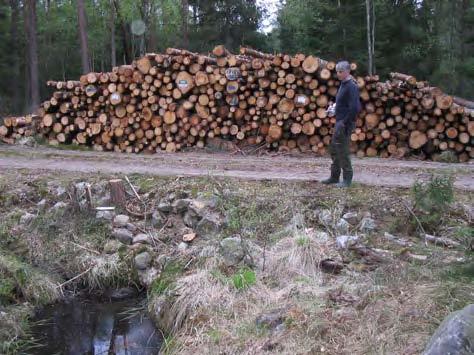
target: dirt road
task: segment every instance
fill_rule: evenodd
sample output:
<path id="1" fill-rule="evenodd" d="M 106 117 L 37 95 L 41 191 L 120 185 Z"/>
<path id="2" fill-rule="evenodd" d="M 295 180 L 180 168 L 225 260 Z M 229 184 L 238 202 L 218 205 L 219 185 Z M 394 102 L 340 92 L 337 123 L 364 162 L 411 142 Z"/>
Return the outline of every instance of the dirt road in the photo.
<path id="1" fill-rule="evenodd" d="M 163 153 L 152 155 L 143 155 L 87 151 L 62 150 L 46 147 L 31 148 L 27 147 L 0 145 L 0 174 L 3 169 L 24 169 L 35 170 L 122 174 L 130 174 L 135 173 L 162 176 L 209 176 L 232 177 L 247 179 L 270 180 L 278 179 L 283 180 L 318 181 L 328 176 L 330 159 L 310 156 L 286 156 L 278 155 L 254 156 L 226 153 L 188 152 L 171 154 Z M 449 172 L 456 176 L 455 186 L 460 189 L 474 191 L 474 163 L 451 164 L 421 161 L 406 161 L 372 158 L 361 159 L 353 158 L 354 182 L 369 185 L 410 187 L 416 179 L 423 179 L 436 172 Z"/>

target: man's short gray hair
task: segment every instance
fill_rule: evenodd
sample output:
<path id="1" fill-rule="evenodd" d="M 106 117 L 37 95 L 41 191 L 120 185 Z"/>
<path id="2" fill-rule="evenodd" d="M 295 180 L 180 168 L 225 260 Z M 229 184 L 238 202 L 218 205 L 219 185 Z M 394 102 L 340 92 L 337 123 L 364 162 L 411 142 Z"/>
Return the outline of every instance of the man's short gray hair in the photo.
<path id="1" fill-rule="evenodd" d="M 341 61 L 337 63 L 336 67 L 336 71 L 350 71 L 351 67 L 350 68 L 350 63 L 347 61 Z"/>

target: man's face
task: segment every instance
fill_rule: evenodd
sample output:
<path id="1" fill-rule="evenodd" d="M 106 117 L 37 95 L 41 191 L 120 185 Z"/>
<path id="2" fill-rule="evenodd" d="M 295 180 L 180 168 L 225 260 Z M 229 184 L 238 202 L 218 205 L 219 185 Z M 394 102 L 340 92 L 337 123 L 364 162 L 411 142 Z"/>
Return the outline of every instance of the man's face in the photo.
<path id="1" fill-rule="evenodd" d="M 344 81 L 350 74 L 350 72 L 345 70 L 339 70 L 335 73 L 337 73 L 337 76 L 340 81 Z"/>

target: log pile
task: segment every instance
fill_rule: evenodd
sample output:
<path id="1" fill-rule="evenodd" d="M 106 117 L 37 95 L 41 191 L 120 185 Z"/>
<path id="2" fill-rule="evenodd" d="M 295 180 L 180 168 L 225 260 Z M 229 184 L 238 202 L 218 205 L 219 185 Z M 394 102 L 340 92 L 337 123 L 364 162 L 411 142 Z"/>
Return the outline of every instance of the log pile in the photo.
<path id="1" fill-rule="evenodd" d="M 16 140 L 22 137 L 27 137 L 36 135 L 37 129 L 36 124 L 38 123 L 39 117 L 35 115 L 27 115 L 20 117 L 5 117 L 0 123 L 0 141 L 9 144 L 14 144 Z"/>
<path id="2" fill-rule="evenodd" d="M 51 98 L 43 103 L 39 112 L 40 120 L 37 129 L 52 144 L 87 144 L 98 150 L 151 153 L 161 150 L 172 152 L 191 146 L 204 147 L 208 138 L 219 137 L 251 145 L 257 144 L 284 152 L 312 152 L 324 155 L 330 142 L 335 119 L 327 116 L 326 110 L 330 102 L 335 100 L 339 84 L 335 70 L 335 63 L 309 55 L 268 54 L 242 47 L 239 54 L 232 54 L 222 46 L 217 46 L 209 56 L 169 47 L 164 54 L 148 54 L 129 65 L 120 66 L 107 73 L 89 73 L 80 77 L 78 81 L 48 81 L 54 91 Z M 351 140 L 351 151 L 359 156 L 403 157 L 414 153 L 424 158 L 430 158 L 444 151 L 454 151 L 459 161 L 466 161 L 474 157 L 474 103 L 444 94 L 441 90 L 406 74 L 392 73 L 390 80 L 382 83 L 377 76 L 354 76 L 359 86 L 362 105 Z M 0 137 L 14 138 L 12 127 L 4 125 L 0 129 Z M 358 67 L 354 62 L 350 68 L 355 71 Z"/>

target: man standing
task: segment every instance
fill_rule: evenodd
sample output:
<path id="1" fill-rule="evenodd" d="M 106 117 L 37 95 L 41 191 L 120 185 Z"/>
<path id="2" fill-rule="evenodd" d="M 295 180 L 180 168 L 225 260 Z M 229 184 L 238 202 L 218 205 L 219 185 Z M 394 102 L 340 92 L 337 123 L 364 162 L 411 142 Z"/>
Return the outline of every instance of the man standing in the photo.
<path id="1" fill-rule="evenodd" d="M 342 61 L 336 64 L 337 77 L 340 81 L 340 86 L 336 97 L 335 110 L 336 122 L 330 146 L 329 148 L 332 161 L 330 178 L 320 181 L 324 184 L 337 184 L 338 187 L 348 187 L 351 185 L 353 174 L 350 157 L 349 146 L 351 133 L 355 126 L 356 117 L 361 108 L 359 98 L 359 92 L 358 85 L 350 74 L 350 64 L 346 61 Z M 342 168 L 343 182 L 339 181 Z M 331 108 L 327 111 L 331 113 Z"/>

